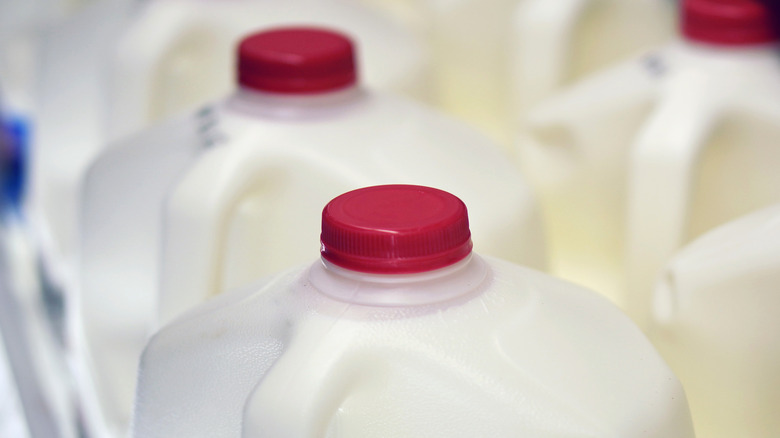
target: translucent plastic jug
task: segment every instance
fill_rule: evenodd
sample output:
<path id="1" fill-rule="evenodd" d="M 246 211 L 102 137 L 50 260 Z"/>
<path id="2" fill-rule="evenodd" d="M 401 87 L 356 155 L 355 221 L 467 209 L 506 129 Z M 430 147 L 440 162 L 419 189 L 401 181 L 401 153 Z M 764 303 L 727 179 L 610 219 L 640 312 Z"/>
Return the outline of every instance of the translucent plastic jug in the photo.
<path id="1" fill-rule="evenodd" d="M 780 201 L 780 151 L 775 140 L 780 134 L 780 63 L 767 9 L 756 0 L 687 0 L 682 3 L 682 40 L 646 53 L 585 80 L 546 101 L 530 113 L 518 149 L 522 166 L 540 193 L 551 241 L 553 272 L 601 291 L 625 308 L 643 326 L 649 310 L 652 282 L 670 256 L 684 243 L 710 229 L 760 207 Z M 621 283 L 628 271 L 628 287 Z"/>
<path id="2" fill-rule="evenodd" d="M 679 252 L 667 266 L 655 291 L 650 336 L 682 381 L 689 399 L 697 436 L 716 438 L 740 436 L 760 438 L 780 436 L 780 420 L 777 415 L 780 398 L 780 326 L 778 322 L 780 271 L 780 206 L 775 205 L 712 230 Z"/>
<path id="3" fill-rule="evenodd" d="M 533 436 L 537 438 L 571 436 L 694 437 L 682 387 L 637 327 L 606 300 L 586 290 L 523 267 L 472 253 L 466 206 L 451 194 L 423 186 L 391 185 L 359 189 L 337 197 L 322 211 L 322 260 L 208 302 L 179 318 L 152 338 L 141 360 L 134 423 L 134 437 L 204 436 L 283 437 L 416 437 Z"/>
<path id="4" fill-rule="evenodd" d="M 40 189 L 36 192 L 57 244 L 66 256 L 72 255 L 77 240 L 76 213 L 78 198 L 76 187 L 88 164 L 107 141 L 114 141 L 174 115 L 185 113 L 232 91 L 234 87 L 230 60 L 233 49 L 244 34 L 266 27 L 291 24 L 324 25 L 342 29 L 354 35 L 360 46 L 363 72 L 366 82 L 374 88 L 404 93 L 425 99 L 430 90 L 428 79 L 429 61 L 425 46 L 400 25 L 360 7 L 337 0 L 153 0 L 129 4 L 115 0 L 89 8 L 47 38 L 46 78 L 42 83 L 45 114 L 41 122 L 43 131 L 40 140 Z"/>
<path id="5" fill-rule="evenodd" d="M 441 186 L 469 201 L 476 208 L 473 219 L 475 233 L 481 236 L 480 251 L 532 266 L 544 266 L 544 244 L 536 202 L 518 172 L 495 144 L 475 131 L 414 102 L 358 87 L 352 43 L 339 33 L 308 28 L 289 28 L 255 34 L 244 40 L 239 48 L 239 92 L 193 115 L 164 124 L 121 143 L 104 152 L 88 172 L 84 194 L 81 310 L 87 348 L 103 403 L 120 424 L 129 414 L 137 357 L 160 317 L 163 323 L 212 296 L 306 261 L 317 248 L 318 214 L 323 204 L 340 193 L 361 186 L 384 183 L 420 183 Z"/>

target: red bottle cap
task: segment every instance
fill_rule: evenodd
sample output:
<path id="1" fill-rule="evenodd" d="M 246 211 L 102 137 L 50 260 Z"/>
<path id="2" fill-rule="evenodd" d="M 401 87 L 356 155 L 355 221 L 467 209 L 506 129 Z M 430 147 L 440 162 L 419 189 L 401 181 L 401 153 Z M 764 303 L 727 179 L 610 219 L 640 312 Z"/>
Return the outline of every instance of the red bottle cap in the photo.
<path id="1" fill-rule="evenodd" d="M 349 38 L 339 33 L 325 29 L 302 27 L 290 27 L 260 32 L 247 37 L 240 43 L 238 50 L 238 80 L 241 85 L 255 90 L 279 93 L 304 94 L 333 91 L 355 84 L 357 78 L 353 44 Z"/>
<path id="2" fill-rule="evenodd" d="M 361 272 L 388 274 L 416 273 L 442 268 L 460 261 L 470 254 L 472 246 L 466 206 L 460 199 L 444 191 L 427 187 L 408 185 L 383 185 L 354 190 L 335 198 L 324 208 L 322 217 L 321 252 L 323 258 L 340 267 Z"/>
<path id="3" fill-rule="evenodd" d="M 763 44 L 775 42 L 779 40 L 769 8 L 759 0 L 684 0 L 682 16 L 682 32 L 688 39 L 704 43 L 733 46 Z"/>

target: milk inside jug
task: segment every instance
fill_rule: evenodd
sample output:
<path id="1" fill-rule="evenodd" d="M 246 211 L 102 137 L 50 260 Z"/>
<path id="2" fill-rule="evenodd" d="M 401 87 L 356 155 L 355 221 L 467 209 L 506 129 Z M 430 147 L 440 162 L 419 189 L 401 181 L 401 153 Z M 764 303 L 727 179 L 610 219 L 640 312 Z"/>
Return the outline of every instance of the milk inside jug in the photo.
<path id="1" fill-rule="evenodd" d="M 518 150 L 522 166 L 540 194 L 551 241 L 552 272 L 600 291 L 625 308 L 643 326 L 650 306 L 651 283 L 665 262 L 681 244 L 722 223 L 780 199 L 780 175 L 775 170 L 780 161 L 780 152 L 774 139 L 780 134 L 780 68 L 776 51 L 776 34 L 772 31 L 766 7 L 754 0 L 687 0 L 682 3 L 681 40 L 643 54 L 581 82 L 547 100 L 529 114 Z M 623 282 L 628 271 L 628 288 Z"/>
<path id="2" fill-rule="evenodd" d="M 401 25 L 361 7 L 336 0 L 265 1 L 261 0 L 156 0 L 133 2 L 115 0 L 90 7 L 48 36 L 42 97 L 46 112 L 42 115 L 41 152 L 38 156 L 41 179 L 35 197 L 46 217 L 57 248 L 66 257 L 72 257 L 77 240 L 76 216 L 78 201 L 77 186 L 89 163 L 104 145 L 169 117 L 190 111 L 233 90 L 230 62 L 232 50 L 244 34 L 264 27 L 294 23 L 333 26 L 350 32 L 365 50 L 362 65 L 365 80 L 371 87 L 404 93 L 425 100 L 431 88 L 428 83 L 429 57 L 425 46 Z"/>
<path id="3" fill-rule="evenodd" d="M 717 438 L 740 436 L 767 438 L 780 436 L 780 420 L 776 415 L 780 400 L 780 327 L 777 316 L 780 301 L 777 286 L 780 282 L 780 205 L 775 205 L 729 223 L 706 234 L 679 252 L 666 267 L 654 292 L 650 337 L 682 381 L 689 399 L 696 431 L 699 436 Z"/>
<path id="4" fill-rule="evenodd" d="M 437 189 L 408 185 L 388 185 L 357 189 L 333 199 L 322 212 L 321 261 L 292 269 L 244 289 L 224 294 L 183 315 L 151 338 L 141 361 L 133 431 L 135 437 L 200 436 L 390 437 L 565 436 L 693 437 L 687 405 L 680 384 L 638 328 L 622 313 L 597 294 L 521 266 L 472 253 L 466 206 L 457 197 Z"/>
<path id="5" fill-rule="evenodd" d="M 121 142 L 102 153 L 87 174 L 84 189 L 81 301 L 84 348 L 107 416 L 120 425 L 129 417 L 137 359 L 146 340 L 158 323 L 165 323 L 190 307 L 214 295 L 306 261 L 317 248 L 318 211 L 330 198 L 356 187 L 385 183 L 420 183 L 444 187 L 476 206 L 472 226 L 482 234 L 479 250 L 531 266 L 545 266 L 543 235 L 535 200 L 520 174 L 496 145 L 477 132 L 412 101 L 361 88 L 351 40 L 338 32 L 315 28 L 284 28 L 253 34 L 238 47 L 238 92 L 189 116 L 176 119 Z"/>

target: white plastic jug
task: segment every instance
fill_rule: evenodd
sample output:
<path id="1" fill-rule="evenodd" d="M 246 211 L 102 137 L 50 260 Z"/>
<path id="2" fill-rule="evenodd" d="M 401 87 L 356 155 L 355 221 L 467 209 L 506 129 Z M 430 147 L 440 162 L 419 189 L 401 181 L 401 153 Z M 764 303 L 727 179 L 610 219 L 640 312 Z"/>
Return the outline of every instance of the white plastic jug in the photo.
<path id="1" fill-rule="evenodd" d="M 133 433 L 138 438 L 181 436 L 304 437 L 560 437 L 564 436 L 693 437 L 685 396 L 677 380 L 637 327 L 602 297 L 562 281 L 510 263 L 473 254 L 465 204 L 451 194 L 427 186 L 393 185 L 358 189 L 335 198 L 322 211 L 322 260 L 210 301 L 179 318 L 156 334 L 145 350 L 140 367 Z"/>
<path id="2" fill-rule="evenodd" d="M 530 113 L 518 149 L 524 170 L 540 193 L 551 241 L 553 272 L 602 292 L 626 308 L 642 327 L 649 310 L 652 281 L 669 257 L 684 243 L 710 229 L 763 206 L 780 201 L 780 150 L 775 142 L 780 134 L 780 60 L 766 9 L 756 0 L 689 0 L 683 1 L 682 40 L 642 55 L 581 82 L 545 102 Z M 628 270 L 631 279 L 626 289 L 621 282 Z"/>
<path id="3" fill-rule="evenodd" d="M 498 147 L 475 131 L 414 102 L 357 87 L 352 43 L 339 33 L 308 28 L 291 28 L 259 33 L 244 40 L 239 49 L 239 92 L 188 117 L 175 120 L 114 146 L 99 156 L 87 175 L 84 192 L 81 308 L 86 349 L 108 417 L 120 425 L 129 417 L 137 360 L 146 340 L 158 323 L 157 312 L 163 323 L 209 297 L 305 261 L 317 248 L 318 211 L 338 193 L 366 185 L 395 182 L 437 185 L 460 195 L 477 209 L 472 219 L 482 251 L 532 266 L 544 266 L 543 234 L 534 198 L 522 178 Z"/>
<path id="4" fill-rule="evenodd" d="M 244 34 L 265 27 L 297 23 L 332 26 L 354 35 L 360 47 L 365 80 L 373 88 L 405 93 L 424 99 L 430 91 L 428 80 L 429 61 L 425 46 L 403 27 L 361 7 L 334 0 L 156 0 L 133 2 L 115 0 L 89 8 L 48 36 L 45 69 L 41 97 L 46 108 L 41 120 L 40 152 L 37 156 L 40 178 L 35 196 L 47 218 L 56 243 L 66 257 L 72 257 L 77 240 L 76 213 L 78 202 L 77 184 L 89 163 L 104 145 L 174 115 L 187 112 L 230 92 L 234 87 L 230 60 L 233 48 Z"/>
<path id="5" fill-rule="evenodd" d="M 713 230 L 682 250 L 667 266 L 655 291 L 650 336 L 682 381 L 688 396 L 697 434 L 702 437 L 719 438 L 739 436 L 765 438 L 780 436 L 780 419 L 777 415 L 780 397 L 780 325 L 778 321 L 780 272 L 780 204 L 754 213 Z"/>

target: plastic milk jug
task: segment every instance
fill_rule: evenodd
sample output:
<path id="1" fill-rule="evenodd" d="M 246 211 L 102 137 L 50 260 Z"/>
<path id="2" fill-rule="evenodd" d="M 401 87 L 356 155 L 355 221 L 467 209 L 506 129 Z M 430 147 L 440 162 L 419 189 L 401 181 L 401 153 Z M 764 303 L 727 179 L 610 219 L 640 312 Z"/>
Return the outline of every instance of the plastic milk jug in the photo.
<path id="1" fill-rule="evenodd" d="M 240 91 L 194 115 L 174 120 L 105 150 L 88 172 L 84 192 L 81 308 L 87 350 L 101 397 L 110 417 L 121 423 L 129 416 L 136 365 L 145 341 L 157 324 L 157 313 L 163 324 L 190 307 L 214 295 L 306 261 L 317 248 L 318 213 L 324 204 L 338 194 L 361 186 L 386 183 L 416 183 L 441 186 L 474 205 L 473 228 L 482 236 L 478 247 L 482 252 L 536 267 L 544 266 L 543 232 L 535 200 L 518 171 L 496 145 L 473 130 L 412 101 L 359 87 L 352 42 L 340 33 L 315 28 L 285 28 L 253 34 L 239 45 L 238 76 Z"/>
<path id="2" fill-rule="evenodd" d="M 696 432 L 701 437 L 722 438 L 738 436 L 765 438 L 780 436 L 780 419 L 777 415 L 780 398 L 780 326 L 778 322 L 780 271 L 780 205 L 775 205 L 722 226 L 706 234 L 682 250 L 666 267 L 654 294 L 650 336 L 682 381 L 689 399 Z"/>
<path id="3" fill-rule="evenodd" d="M 127 4 L 114 1 L 88 8 L 48 38 L 45 79 L 42 83 L 45 111 L 41 123 L 44 130 L 39 141 L 42 151 L 38 156 L 42 187 L 36 192 L 57 246 L 67 256 L 72 255 L 77 241 L 76 213 L 78 202 L 77 185 L 88 164 L 104 145 L 174 115 L 187 112 L 228 93 L 234 88 L 230 58 L 234 47 L 244 34 L 266 27 L 294 23 L 324 25 L 342 29 L 354 35 L 360 46 L 364 79 L 373 88 L 396 91 L 423 98 L 431 91 L 428 82 L 429 61 L 425 46 L 410 32 L 403 27 L 362 7 L 332 0 L 152 0 Z"/>
<path id="4" fill-rule="evenodd" d="M 780 201 L 780 151 L 775 140 L 780 134 L 780 59 L 777 55 L 777 36 L 772 30 L 768 12 L 757 0 L 685 0 L 682 4 L 681 40 L 644 54 L 583 81 L 543 103 L 530 113 L 518 149 L 523 168 L 541 195 L 551 245 L 553 272 L 602 292 L 626 308 L 640 325 L 645 324 L 654 278 L 678 247 L 709 229 L 761 207 Z M 622 283 L 627 271 L 630 280 L 626 289 Z"/>
<path id="5" fill-rule="evenodd" d="M 146 438 L 179 436 L 306 437 L 420 437 L 531 436 L 539 438 L 572 436 L 657 437 L 694 437 L 682 386 L 632 321 L 599 295 L 530 269 L 472 253 L 466 206 L 457 197 L 437 189 L 406 184 L 361 188 L 335 198 L 322 211 L 322 260 L 278 275 L 239 291 L 225 294 L 185 314 L 153 337 L 145 350 L 140 367 L 133 436 Z"/>

